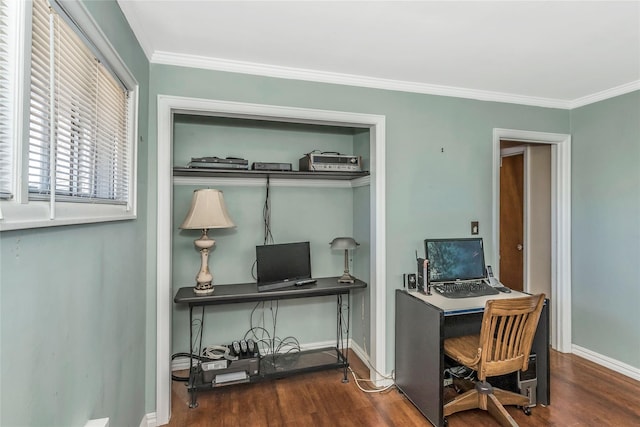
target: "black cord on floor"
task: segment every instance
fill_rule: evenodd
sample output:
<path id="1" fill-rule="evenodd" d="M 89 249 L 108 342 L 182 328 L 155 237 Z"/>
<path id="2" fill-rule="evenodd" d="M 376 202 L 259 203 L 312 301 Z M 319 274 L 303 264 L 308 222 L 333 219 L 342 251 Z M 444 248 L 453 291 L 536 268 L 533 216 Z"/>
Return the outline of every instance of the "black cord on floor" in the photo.
<path id="1" fill-rule="evenodd" d="M 205 361 L 210 360 L 202 356 L 196 355 L 190 355 L 189 353 L 184 353 L 180 352 L 182 353 L 176 353 L 171 356 L 172 361 L 173 360 L 179 357 L 185 357 L 189 358 L 191 356 L 191 358 L 197 360 L 201 361 Z M 189 380 L 189 376 L 183 377 L 172 374 L 172 377 L 171 375 L 173 381 L 184 382 L 188 382 Z M 191 369 L 191 367 L 188 368 Z"/>

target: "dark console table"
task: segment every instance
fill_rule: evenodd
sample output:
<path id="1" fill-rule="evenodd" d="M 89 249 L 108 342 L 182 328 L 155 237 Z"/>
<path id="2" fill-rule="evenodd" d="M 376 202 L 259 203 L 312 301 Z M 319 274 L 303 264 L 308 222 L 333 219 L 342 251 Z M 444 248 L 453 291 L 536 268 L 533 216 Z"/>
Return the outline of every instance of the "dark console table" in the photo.
<path id="1" fill-rule="evenodd" d="M 345 345 L 349 337 L 349 321 L 350 291 L 367 287 L 367 283 L 356 279 L 354 284 L 337 283 L 338 277 L 318 278 L 316 283 L 264 292 L 259 292 L 256 283 L 247 283 L 227 285 L 216 285 L 214 293 L 207 295 L 196 295 L 191 287 L 184 287 L 179 289 L 174 299 L 175 304 L 185 304 L 189 305 L 190 329 L 190 368 L 188 387 L 190 398 L 190 407 L 197 407 L 197 391 L 214 389 L 217 385 L 212 382 L 204 382 L 201 369 L 201 361 L 194 362 L 193 356 L 199 351 L 195 349 L 195 342 L 201 342 L 205 322 L 196 330 L 194 338 L 194 309 L 200 306 L 203 315 L 205 306 L 239 303 L 315 297 L 336 295 L 337 299 L 337 329 L 336 346 L 284 354 L 271 354 L 260 357 L 258 374 L 250 376 L 241 382 L 255 382 L 267 379 L 280 378 L 300 373 L 339 368 L 344 370 L 343 382 L 348 382 L 348 354 Z M 343 305 L 347 306 L 347 315 L 343 318 Z M 342 300 L 346 295 L 346 301 Z"/>

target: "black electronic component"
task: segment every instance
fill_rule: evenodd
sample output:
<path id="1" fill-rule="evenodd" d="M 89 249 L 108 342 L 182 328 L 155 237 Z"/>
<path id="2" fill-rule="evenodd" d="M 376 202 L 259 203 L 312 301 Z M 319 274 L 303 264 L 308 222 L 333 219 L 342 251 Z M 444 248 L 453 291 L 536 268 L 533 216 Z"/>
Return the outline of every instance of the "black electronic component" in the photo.
<path id="1" fill-rule="evenodd" d="M 241 169 L 248 170 L 248 161 L 244 159 L 232 157 L 228 157 L 224 159 L 213 156 L 214 157 L 192 157 L 188 165 L 189 168 L 218 169 Z"/>
<path id="2" fill-rule="evenodd" d="M 419 258 L 419 256 L 416 260 L 417 266 L 417 287 L 418 291 L 423 292 L 424 292 L 424 283 L 425 285 L 424 276 L 424 265 L 425 259 L 423 258 Z"/>
<path id="3" fill-rule="evenodd" d="M 252 170 L 273 171 L 292 171 L 292 163 L 263 162 L 254 162 L 252 165 Z"/>
<path id="4" fill-rule="evenodd" d="M 202 381 L 209 384 L 213 383 L 213 386 L 222 385 L 230 383 L 225 380 L 220 379 L 226 376 L 234 378 L 233 383 L 240 382 L 248 382 L 250 377 L 259 374 L 260 364 L 260 355 L 255 343 L 251 340 L 242 340 L 240 341 L 234 341 L 229 347 L 232 354 L 237 350 L 236 357 L 232 360 L 219 361 L 202 364 Z M 249 351 L 249 341 L 253 342 L 254 351 Z M 242 343 L 245 343 L 247 351 L 242 352 Z M 242 377 L 242 373 L 245 373 L 246 377 Z"/>
<path id="5" fill-rule="evenodd" d="M 439 282 L 452 282 L 470 280 L 482 280 L 486 278 L 486 271 L 484 259 L 484 251 L 482 238 L 453 238 L 451 239 L 425 239 L 425 246 L 426 259 L 429 259 L 430 275 L 429 279 L 432 283 Z"/>
<path id="6" fill-rule="evenodd" d="M 408 289 L 412 290 L 416 289 L 417 284 L 416 275 L 417 274 L 412 273 L 410 274 L 408 274 Z"/>
<path id="7" fill-rule="evenodd" d="M 448 298 L 465 298 L 499 294 L 498 290 L 482 281 L 464 281 L 466 282 L 445 283 L 432 286 L 438 293 Z"/>
<path id="8" fill-rule="evenodd" d="M 494 277 L 494 276 L 491 265 L 487 265 L 486 267 L 487 277 L 491 278 Z"/>
<path id="9" fill-rule="evenodd" d="M 232 346 L 233 351 L 235 355 L 239 355 L 241 354 L 241 350 L 240 343 L 239 341 L 233 341 Z"/>
<path id="10" fill-rule="evenodd" d="M 431 278 L 430 268 L 430 264 L 428 259 L 426 259 L 424 265 L 424 277 L 426 293 L 427 295 L 431 295 L 431 283 L 430 276 Z"/>
<path id="11" fill-rule="evenodd" d="M 537 391 L 537 358 L 536 354 L 530 354 L 529 359 L 528 367 L 526 371 L 518 371 L 517 379 L 519 392 L 529 398 L 530 406 L 536 406 L 537 402 L 537 397 L 536 399 Z"/>
<path id="12" fill-rule="evenodd" d="M 294 243 L 278 244 L 256 246 L 257 274 L 258 291 L 272 290 L 295 285 L 299 281 L 311 278 L 310 246 L 309 242 L 298 242 Z"/>

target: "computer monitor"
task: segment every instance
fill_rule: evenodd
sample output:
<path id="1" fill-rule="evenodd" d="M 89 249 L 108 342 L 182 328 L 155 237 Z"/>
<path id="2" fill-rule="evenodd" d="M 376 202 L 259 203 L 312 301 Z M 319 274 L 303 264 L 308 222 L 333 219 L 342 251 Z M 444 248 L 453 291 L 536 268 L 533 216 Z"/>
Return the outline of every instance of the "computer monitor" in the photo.
<path id="1" fill-rule="evenodd" d="M 431 282 L 452 282 L 458 280 L 474 280 L 486 278 L 483 245 L 482 238 L 460 238 L 458 239 L 425 239 L 425 251 L 426 257 L 429 261 L 429 278 Z"/>
<path id="2" fill-rule="evenodd" d="M 310 247 L 309 242 L 297 242 L 291 243 L 266 245 L 256 246 L 257 276 L 257 280 L 258 288 L 279 282 L 283 282 L 283 286 L 287 286 L 288 281 L 293 285 L 296 280 L 311 278 Z M 275 289 L 271 285 L 269 289 Z"/>

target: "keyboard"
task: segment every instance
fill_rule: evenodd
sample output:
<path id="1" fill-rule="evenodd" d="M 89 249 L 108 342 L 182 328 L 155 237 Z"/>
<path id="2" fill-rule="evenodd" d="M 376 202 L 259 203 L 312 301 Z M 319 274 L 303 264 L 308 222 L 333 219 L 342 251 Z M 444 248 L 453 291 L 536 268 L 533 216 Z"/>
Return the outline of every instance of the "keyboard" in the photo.
<path id="1" fill-rule="evenodd" d="M 317 280 L 309 278 L 310 279 L 287 280 L 283 281 L 264 283 L 259 283 L 257 287 L 258 287 L 258 292 L 265 292 L 277 290 L 285 288 L 309 288 L 309 287 L 317 282 Z"/>
<path id="2" fill-rule="evenodd" d="M 435 285 L 431 288 L 445 297 L 450 298 L 465 298 L 500 294 L 499 291 L 486 283 L 482 281 L 473 281 L 469 282 L 464 282 L 446 283 Z"/>

